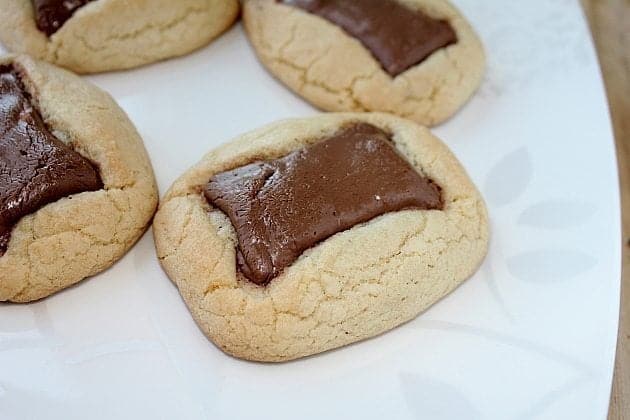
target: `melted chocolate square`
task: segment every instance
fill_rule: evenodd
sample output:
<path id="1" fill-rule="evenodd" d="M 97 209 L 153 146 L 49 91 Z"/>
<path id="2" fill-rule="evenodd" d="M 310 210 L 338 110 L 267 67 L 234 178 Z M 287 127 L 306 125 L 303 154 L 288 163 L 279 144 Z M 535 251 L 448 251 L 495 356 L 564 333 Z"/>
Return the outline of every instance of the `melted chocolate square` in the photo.
<path id="1" fill-rule="evenodd" d="M 423 61 L 437 50 L 457 42 L 456 32 L 447 21 L 435 19 L 418 10 L 413 10 L 395 0 L 276 0 L 285 4 L 297 7 L 319 16 L 338 26 L 357 39 L 368 49 L 393 78 Z"/>
<path id="2" fill-rule="evenodd" d="M 0 256 L 6 252 L 12 229 L 22 217 L 36 211 L 47 204 L 76 193 L 99 190 L 103 185 L 96 169 L 90 162 L 68 146 L 53 136 L 44 123 L 39 113 L 33 106 L 24 88 L 16 71 L 7 67 L 0 67 Z"/>
<path id="3" fill-rule="evenodd" d="M 206 186 L 205 195 L 209 203 L 227 214 L 235 228 L 238 240 L 237 261 L 240 271 L 255 284 L 266 284 L 292 263 L 307 249 L 337 233 L 386 213 L 409 208 L 424 209 L 443 209 L 441 189 L 432 181 L 418 173 L 396 149 L 384 131 L 367 123 L 357 123 L 343 129 L 333 136 L 309 147 L 295 151 L 280 159 L 254 163 L 215 175 Z"/>

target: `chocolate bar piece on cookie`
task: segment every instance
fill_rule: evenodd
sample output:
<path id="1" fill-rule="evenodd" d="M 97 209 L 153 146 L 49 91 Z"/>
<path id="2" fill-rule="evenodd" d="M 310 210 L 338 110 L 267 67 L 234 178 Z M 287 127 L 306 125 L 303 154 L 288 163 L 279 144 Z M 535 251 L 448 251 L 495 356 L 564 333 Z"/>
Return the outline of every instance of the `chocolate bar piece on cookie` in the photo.
<path id="1" fill-rule="evenodd" d="M 464 105 L 481 83 L 485 65 L 485 56 L 480 40 L 462 14 L 446 0 L 243 0 L 243 20 L 250 40 L 260 60 L 270 72 L 291 89 L 314 105 L 326 111 L 375 111 L 392 113 L 426 125 L 439 124 L 453 115 Z"/>
<path id="2" fill-rule="evenodd" d="M 285 121 L 248 133 L 210 153 L 175 182 L 161 203 L 153 227 L 158 256 L 164 269 L 178 287 L 190 311 L 204 333 L 225 352 L 244 359 L 263 361 L 284 361 L 318 353 L 377 335 L 417 316 L 473 274 L 485 256 L 488 243 L 488 223 L 484 202 L 465 172 L 448 148 L 425 128 L 388 114 L 329 114 L 311 118 Z"/>

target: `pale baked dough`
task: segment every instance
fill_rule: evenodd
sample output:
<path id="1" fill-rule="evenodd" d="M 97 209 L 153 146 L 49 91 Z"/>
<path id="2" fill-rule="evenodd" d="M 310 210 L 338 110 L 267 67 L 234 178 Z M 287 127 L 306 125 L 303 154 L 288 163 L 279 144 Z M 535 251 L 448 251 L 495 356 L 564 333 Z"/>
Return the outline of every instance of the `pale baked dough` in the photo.
<path id="1" fill-rule="evenodd" d="M 329 21 L 298 8 L 279 3 L 274 0 L 243 0 L 243 21 L 251 42 L 259 58 L 272 74 L 298 94 L 319 108 L 329 111 L 375 111 L 392 113 L 429 126 L 442 122 L 454 114 L 471 96 L 481 83 L 485 66 L 485 57 L 481 42 L 467 21 L 451 4 L 444 0 L 397 0 L 412 8 L 421 10 L 434 18 L 449 20 L 459 39 L 457 43 L 437 51 L 424 61 L 394 78 L 382 69 L 380 64 L 360 42 Z"/>
<path id="2" fill-rule="evenodd" d="M 0 0 L 0 41 L 14 52 L 25 53 L 80 73 L 90 73 L 126 69 L 185 54 L 205 45 L 229 27 L 236 19 L 239 9 L 238 0 L 98 0 L 87 4 L 81 8 L 55 33 L 49 38 L 36 27 L 31 0 Z"/>
<path id="3" fill-rule="evenodd" d="M 109 95 L 75 75 L 43 62 L 39 62 L 25 56 L 0 56 L 0 66 L 13 63 L 33 101 L 47 125 L 56 137 L 69 144 L 82 155 L 96 164 L 104 185 L 103 190 L 78 194 L 58 200 L 21 219 L 12 232 L 7 251 L 0 259 L 0 301 L 27 302 L 45 297 L 109 267 L 123 255 L 146 230 L 157 205 L 157 190 L 151 165 L 141 138 L 128 118 Z"/>
<path id="4" fill-rule="evenodd" d="M 464 170 L 448 148 L 425 128 L 391 115 L 390 114 L 331 114 L 305 119 L 283 121 L 246 134 L 208 154 L 196 165 L 175 182 L 161 202 L 153 224 L 153 230 L 159 259 L 164 269 L 177 286 L 202 331 L 225 352 L 240 358 L 261 361 L 284 361 L 321 352 L 377 335 L 415 317 L 455 288 L 475 271 L 488 251 L 488 222 L 484 202 Z M 235 260 L 236 233 L 226 215 L 208 205 L 201 191 L 212 175 L 261 159 L 277 158 L 332 134 L 345 124 L 353 121 L 365 121 L 392 133 L 395 145 L 417 169 L 437 182 L 443 189 L 445 211 L 408 210 L 384 215 L 335 235 L 309 250 L 266 287 L 257 286 L 243 278 L 237 270 Z"/>

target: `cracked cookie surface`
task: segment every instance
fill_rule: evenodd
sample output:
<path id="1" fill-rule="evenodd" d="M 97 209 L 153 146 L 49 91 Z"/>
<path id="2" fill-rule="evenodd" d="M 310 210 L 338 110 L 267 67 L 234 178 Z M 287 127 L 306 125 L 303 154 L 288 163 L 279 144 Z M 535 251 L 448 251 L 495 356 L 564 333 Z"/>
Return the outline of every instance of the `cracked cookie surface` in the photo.
<path id="1" fill-rule="evenodd" d="M 81 8 L 50 37 L 37 28 L 31 0 L 0 0 L 0 21 L 4 22 L 0 29 L 0 41 L 14 52 L 25 53 L 80 73 L 92 73 L 130 68 L 186 54 L 205 45 L 229 27 L 236 19 L 239 9 L 238 0 L 99 0 L 90 2 Z"/>
<path id="2" fill-rule="evenodd" d="M 25 87 L 47 126 L 54 135 L 97 166 L 104 186 L 101 190 L 77 194 L 57 200 L 22 218 L 13 228 L 6 252 L 0 259 L 0 301 L 27 302 L 45 297 L 110 267 L 131 247 L 144 232 L 149 224 L 157 203 L 157 190 L 151 165 L 140 136 L 128 118 L 108 94 L 70 73 L 24 56 L 7 56 L 0 58 L 0 66 L 11 65 L 19 72 Z"/>
<path id="3" fill-rule="evenodd" d="M 246 134 L 208 154 L 174 183 L 161 202 L 153 227 L 158 257 L 165 271 L 177 286 L 199 327 L 215 344 L 227 353 L 240 358 L 261 361 L 285 361 L 329 350 L 374 336 L 412 319 L 454 289 L 477 269 L 486 254 L 489 234 L 485 204 L 464 170 L 448 148 L 426 129 L 406 120 L 385 114 L 360 113 L 356 114 L 331 114 L 305 119 L 283 121 Z M 334 235 L 308 250 L 265 287 L 257 286 L 244 278 L 236 267 L 236 233 L 227 216 L 209 205 L 203 196 L 203 188 L 213 175 L 259 160 L 275 159 L 330 136 L 345 124 L 365 121 L 391 134 L 395 146 L 419 172 L 434 180 L 443 188 L 444 210 L 407 210 L 386 214 Z"/>
<path id="4" fill-rule="evenodd" d="M 388 74 L 370 52 L 357 40 L 329 21 L 300 9 L 272 0 L 243 0 L 243 21 L 251 42 L 260 60 L 271 73 L 295 92 L 319 108 L 329 111 L 351 111 L 356 112 L 375 111 L 392 113 L 415 121 L 424 125 L 434 125 L 445 121 L 463 106 L 481 83 L 485 65 L 485 58 L 481 42 L 466 19 L 447 0 L 395 0 L 410 8 L 422 11 L 433 18 L 448 21 L 457 34 L 457 42 L 433 53 L 425 60 L 395 77 Z"/>

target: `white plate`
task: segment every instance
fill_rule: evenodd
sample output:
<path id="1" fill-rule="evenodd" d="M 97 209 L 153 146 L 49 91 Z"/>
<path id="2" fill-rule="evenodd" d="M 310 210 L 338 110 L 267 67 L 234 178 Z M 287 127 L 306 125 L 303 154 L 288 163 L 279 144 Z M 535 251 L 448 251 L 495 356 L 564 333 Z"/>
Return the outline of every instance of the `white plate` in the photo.
<path id="1" fill-rule="evenodd" d="M 616 164 L 606 102 L 593 47 L 577 0 L 500 1 L 458 0 L 458 4 L 480 32 L 489 53 L 489 71 L 483 86 L 471 103 L 451 121 L 435 130 L 455 151 L 488 201 L 493 233 L 490 253 L 482 269 L 459 289 L 416 320 L 375 339 L 304 360 L 276 366 L 238 361 L 221 353 L 198 330 L 176 290 L 157 264 L 150 231 L 125 258 L 107 272 L 34 305 L 0 305 L 0 418 L 5 419 L 221 419 L 225 418 L 290 419 L 354 418 L 369 419 L 604 419 L 607 411 L 617 330 L 620 277 L 620 217 Z M 241 133 L 278 119 L 317 113 L 269 76 L 257 61 L 239 25 L 213 44 L 190 56 L 132 71 L 88 78 L 115 96 L 145 138 L 162 192 L 205 152 Z"/>

